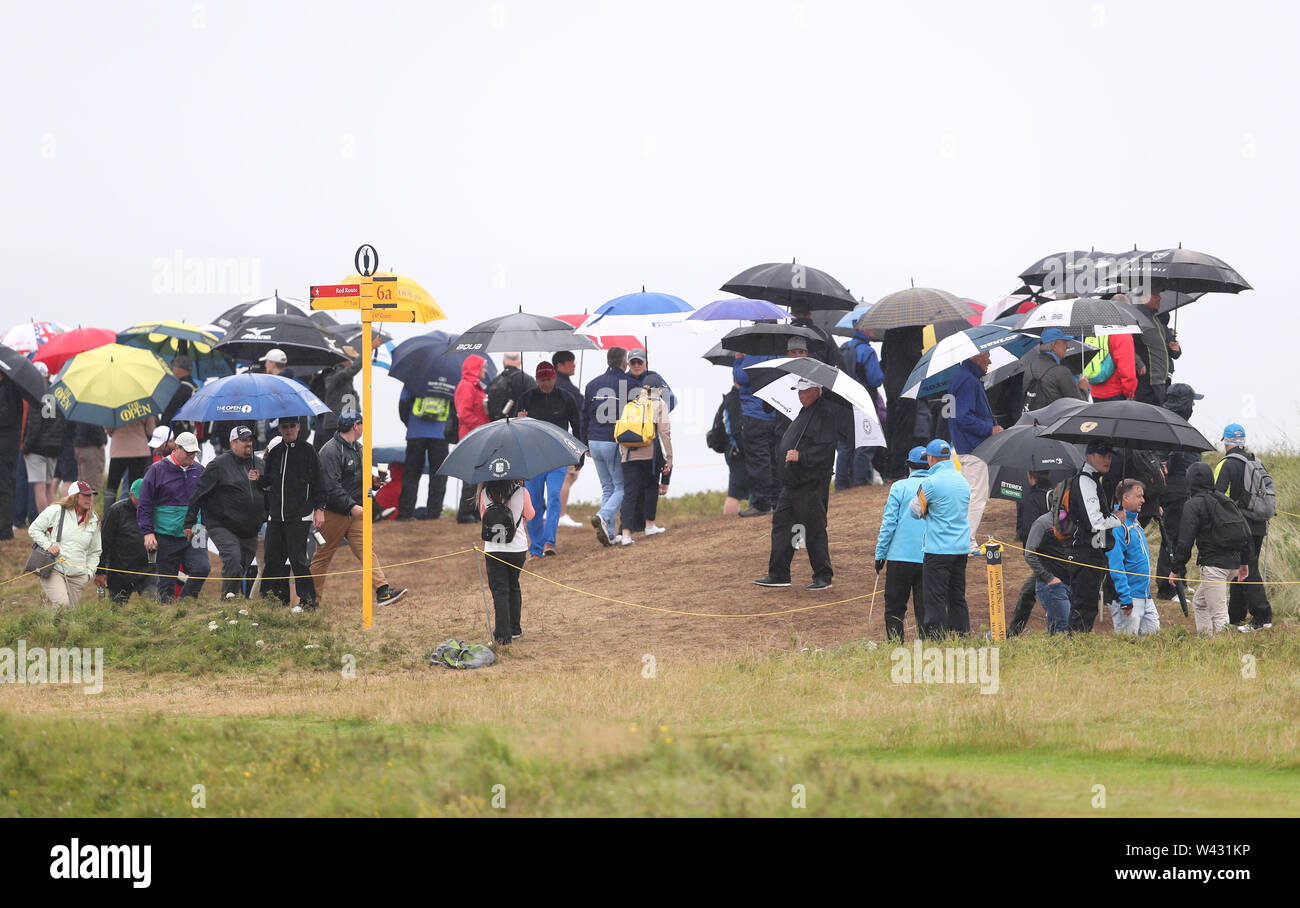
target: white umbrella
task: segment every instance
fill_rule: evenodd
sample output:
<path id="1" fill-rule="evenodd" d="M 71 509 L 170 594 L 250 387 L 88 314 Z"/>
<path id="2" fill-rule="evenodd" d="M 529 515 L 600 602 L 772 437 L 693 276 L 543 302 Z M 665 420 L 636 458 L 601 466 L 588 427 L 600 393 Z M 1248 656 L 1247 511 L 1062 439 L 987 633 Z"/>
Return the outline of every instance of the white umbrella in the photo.
<path id="1" fill-rule="evenodd" d="M 796 386 L 801 378 L 823 387 L 848 403 L 853 407 L 855 427 L 855 447 L 871 447 L 885 445 L 885 437 L 875 410 L 875 404 L 865 388 L 847 373 L 812 358 L 802 357 L 776 359 L 745 367 L 755 380 L 765 382 L 754 393 L 793 420 L 801 410 Z"/>
<path id="2" fill-rule="evenodd" d="M 1141 331 L 1137 318 L 1129 306 L 1110 300 L 1091 297 L 1081 297 L 1047 302 L 1024 314 L 1014 327 L 1015 331 L 1039 334 L 1049 328 L 1055 327 L 1068 334 L 1097 336 L 1124 333 L 1137 334 Z"/>

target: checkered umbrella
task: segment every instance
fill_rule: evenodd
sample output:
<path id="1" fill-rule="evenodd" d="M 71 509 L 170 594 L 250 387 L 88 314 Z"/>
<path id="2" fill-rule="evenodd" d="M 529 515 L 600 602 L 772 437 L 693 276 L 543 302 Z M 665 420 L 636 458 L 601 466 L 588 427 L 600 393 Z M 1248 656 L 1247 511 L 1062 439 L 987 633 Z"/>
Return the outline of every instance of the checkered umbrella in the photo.
<path id="1" fill-rule="evenodd" d="M 978 315 L 978 310 L 960 298 L 946 291 L 932 288 L 912 287 L 887 295 L 880 300 L 856 323 L 857 330 L 888 329 L 966 319 Z"/>

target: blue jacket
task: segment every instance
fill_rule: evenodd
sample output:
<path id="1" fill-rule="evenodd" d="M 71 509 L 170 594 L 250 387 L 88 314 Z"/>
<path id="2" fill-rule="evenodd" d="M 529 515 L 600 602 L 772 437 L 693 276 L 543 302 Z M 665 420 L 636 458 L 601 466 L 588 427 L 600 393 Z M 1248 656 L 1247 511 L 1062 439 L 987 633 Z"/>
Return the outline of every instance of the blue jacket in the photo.
<path id="1" fill-rule="evenodd" d="M 406 439 L 427 438 L 444 439 L 445 420 L 427 420 L 408 411 L 410 407 L 406 408 L 408 416 L 406 423 Z M 415 399 L 414 395 L 404 386 L 399 396 L 399 413 L 402 412 L 402 403 L 413 403 Z M 451 401 L 447 400 L 448 407 L 452 405 Z"/>
<path id="2" fill-rule="evenodd" d="M 909 505 L 922 481 L 929 473 L 929 469 L 912 472 L 910 476 L 894 482 L 890 487 L 875 552 L 875 559 L 880 560 L 923 563 L 925 522 L 911 512 Z"/>
<path id="3" fill-rule="evenodd" d="M 884 382 L 884 374 L 877 355 L 867 336 L 861 332 L 855 330 L 847 347 L 845 358 L 845 367 L 851 376 L 870 389 L 880 388 Z"/>
<path id="4" fill-rule="evenodd" d="M 1150 576 L 1132 576 L 1133 574 L 1148 575 L 1152 573 L 1148 546 L 1144 530 L 1138 522 L 1138 514 L 1124 511 L 1124 527 L 1111 529 L 1117 543 L 1107 554 L 1112 579 L 1121 604 L 1130 604 L 1133 600 L 1150 598 Z"/>
<path id="5" fill-rule="evenodd" d="M 928 508 L 925 518 L 924 553 L 929 554 L 968 554 L 971 549 L 971 533 L 968 517 L 970 486 L 962 475 L 957 472 L 951 460 L 944 460 L 933 466 L 920 484 L 920 491 L 924 492 Z"/>
<path id="6" fill-rule="evenodd" d="M 993 420 L 991 408 L 982 382 L 985 372 L 970 361 L 965 361 L 960 365 L 950 383 L 949 392 L 953 397 L 953 411 L 956 415 L 949 423 L 953 447 L 957 454 L 969 454 L 992 434 Z"/>
<path id="7" fill-rule="evenodd" d="M 582 440 L 585 445 L 591 442 L 613 442 L 615 425 L 629 396 L 629 389 L 635 384 L 627 374 L 618 368 L 610 367 L 602 374 L 591 380 L 585 388 L 581 418 Z"/>
<path id="8" fill-rule="evenodd" d="M 737 359 L 733 367 L 733 378 L 739 386 L 741 398 L 741 416 L 770 421 L 775 419 L 775 411 L 765 411 L 763 401 L 754 395 L 749 374 L 744 371 L 745 367 L 777 358 L 772 356 L 747 355 Z"/>

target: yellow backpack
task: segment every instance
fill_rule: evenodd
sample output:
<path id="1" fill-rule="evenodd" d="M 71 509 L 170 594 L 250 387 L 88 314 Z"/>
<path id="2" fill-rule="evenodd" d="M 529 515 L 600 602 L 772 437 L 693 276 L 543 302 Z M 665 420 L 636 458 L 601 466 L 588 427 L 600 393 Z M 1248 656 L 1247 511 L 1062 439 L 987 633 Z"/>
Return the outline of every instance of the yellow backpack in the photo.
<path id="1" fill-rule="evenodd" d="M 648 394 L 641 392 L 633 399 L 628 401 L 614 427 L 614 440 L 624 446 L 632 448 L 641 447 L 651 444 L 655 437 L 654 412 L 654 401 Z"/>

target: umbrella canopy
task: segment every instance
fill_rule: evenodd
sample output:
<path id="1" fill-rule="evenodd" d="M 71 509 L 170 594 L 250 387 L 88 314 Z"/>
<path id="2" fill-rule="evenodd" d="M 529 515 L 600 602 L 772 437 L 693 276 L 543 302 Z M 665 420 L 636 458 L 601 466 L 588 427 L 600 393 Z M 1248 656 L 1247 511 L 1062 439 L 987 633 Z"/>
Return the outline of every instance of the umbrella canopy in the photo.
<path id="1" fill-rule="evenodd" d="M 744 370 L 751 375 L 751 385 L 757 390 L 788 375 L 807 380 L 820 386 L 856 409 L 874 412 L 875 404 L 865 387 L 843 371 L 811 357 L 781 358 L 747 366 Z"/>
<path id="2" fill-rule="evenodd" d="M 871 305 L 860 305 L 840 318 L 828 332 L 834 336 L 851 337 L 857 329 L 856 325 L 870 309 Z M 875 340 L 873 332 L 867 332 L 868 336 Z"/>
<path id="3" fill-rule="evenodd" d="M 789 263 L 768 263 L 754 266 L 743 271 L 722 285 L 721 290 L 751 299 L 764 300 L 787 307 L 802 303 L 812 310 L 849 310 L 858 305 L 857 301 L 841 283 L 826 272 L 793 261 Z"/>
<path id="4" fill-rule="evenodd" d="M 736 328 L 728 332 L 720 342 L 723 349 L 754 355 L 787 356 L 788 342 L 793 338 L 803 338 L 807 343 L 808 353 L 825 352 L 825 342 L 816 332 L 808 328 L 786 324 L 772 324 L 760 323 Z"/>
<path id="5" fill-rule="evenodd" d="M 195 422 L 240 419 L 277 419 L 281 417 L 318 415 L 329 412 L 329 407 L 302 384 L 282 375 L 244 372 L 209 382 L 192 395 L 176 414 L 175 418 Z"/>
<path id="6" fill-rule="evenodd" d="M 546 421 L 526 417 L 497 420 L 479 427 L 464 436 L 444 461 L 436 473 L 458 478 L 469 484 L 505 479 L 530 479 L 561 466 L 575 465 L 587 449 L 577 438 Z"/>
<path id="7" fill-rule="evenodd" d="M 70 330 L 67 326 L 51 321 L 31 321 L 13 327 L 6 331 L 0 342 L 23 355 L 30 356 L 55 337 Z"/>
<path id="8" fill-rule="evenodd" d="M 234 361 L 256 362 L 272 348 L 281 349 L 286 353 L 289 367 L 332 366 L 350 358 L 334 337 L 306 316 L 289 314 L 254 316 L 240 320 L 214 348 Z"/>
<path id="9" fill-rule="evenodd" d="M 1070 414 L 1090 405 L 1089 401 L 1072 398 L 1059 398 L 1046 406 L 1025 412 L 1018 420 L 1016 426 L 1030 425 L 1047 426 Z"/>
<path id="10" fill-rule="evenodd" d="M 138 323 L 117 333 L 117 343 L 152 350 L 169 363 L 183 353 L 191 358 L 193 365 L 192 374 L 199 382 L 232 374 L 233 370 L 228 360 L 214 349 L 220 337 L 200 327 L 176 321 Z"/>
<path id="11" fill-rule="evenodd" d="M 1021 286 L 996 302 L 989 305 L 983 312 L 982 323 L 988 324 L 1005 317 L 1013 315 L 1020 315 L 1031 310 L 1041 302 L 1046 301 L 1047 297 L 1032 291 L 1028 286 Z"/>
<path id="12" fill-rule="evenodd" d="M 1056 327 L 1067 334 L 1091 336 L 1121 333 L 1141 333 L 1137 318 L 1131 306 L 1120 302 L 1092 297 L 1081 297 L 1047 302 L 1022 315 L 1015 324 L 1015 330 L 1027 333 L 1040 334 L 1048 328 Z"/>
<path id="13" fill-rule="evenodd" d="M 1038 353 L 1038 344 L 1035 340 L 1035 344 L 1010 363 L 992 364 L 986 374 L 983 383 L 986 388 L 990 388 L 1025 371 Z M 1071 357 L 1094 353 L 1097 348 L 1090 344 L 1085 344 L 1074 338 L 1068 338 L 1064 362 L 1068 362 Z"/>
<path id="14" fill-rule="evenodd" d="M 1184 419 L 1165 408 L 1129 400 L 1089 404 L 1047 426 L 1042 434 L 1047 437 L 1075 443 L 1086 443 L 1097 440 L 1108 441 L 1117 446 L 1145 450 L 1200 452 L 1211 450 L 1215 447 Z"/>
<path id="15" fill-rule="evenodd" d="M 1176 291 L 1187 293 L 1200 293 L 1211 292 L 1238 293 L 1252 288 L 1240 274 L 1223 260 L 1208 254 L 1180 247 L 1176 249 L 1163 249 L 1148 253 L 1136 252 L 1119 261 L 1114 269 L 1115 280 L 1136 291 L 1149 288 L 1153 292 Z"/>
<path id="16" fill-rule="evenodd" d="M 989 491 L 991 496 L 1011 500 L 1020 500 L 1024 497 L 1029 472 L 1046 471 L 1053 483 L 1071 475 L 1084 465 L 1084 454 L 1079 445 L 1043 437 L 1041 426 L 1018 425 L 992 435 L 979 445 L 973 454 L 989 465 Z"/>
<path id="17" fill-rule="evenodd" d="M 601 349 L 608 350 L 618 346 L 628 350 L 644 348 L 644 342 L 636 336 L 629 334 L 614 334 L 610 335 L 583 335 L 590 337 Z M 568 314 L 555 316 L 570 325 L 575 329 L 579 326 L 589 317 L 586 313 L 581 314 Z"/>
<path id="18" fill-rule="evenodd" d="M 89 328 L 79 328 L 58 335 L 42 346 L 32 357 L 34 362 L 44 363 L 53 376 L 73 357 L 82 352 L 116 342 L 116 333 L 107 329 Z"/>
<path id="19" fill-rule="evenodd" d="M 897 328 L 966 319 L 979 313 L 974 307 L 960 298 L 944 290 L 911 287 L 888 295 L 877 301 L 856 325 L 859 330 Z"/>
<path id="20" fill-rule="evenodd" d="M 910 398 L 929 396 L 946 390 L 958 369 L 965 360 L 987 351 L 993 358 L 988 371 L 1013 365 L 1025 354 L 1038 346 L 1037 338 L 1018 333 L 998 325 L 984 325 L 968 328 L 944 338 L 924 353 L 905 383 L 902 396 Z"/>
<path id="21" fill-rule="evenodd" d="M 48 389 L 46 380 L 27 357 L 6 345 L 0 345 L 0 375 L 14 383 L 22 395 L 33 403 L 39 402 Z"/>
<path id="22" fill-rule="evenodd" d="M 735 352 L 723 349 L 721 342 L 717 343 L 707 352 L 702 357 L 714 365 L 730 367 L 734 366 L 735 360 Z"/>
<path id="23" fill-rule="evenodd" d="M 789 319 L 789 313 L 780 307 L 768 301 L 741 297 L 718 300 L 701 307 L 687 316 L 687 321 L 759 321 L 770 320 L 779 321 Z"/>
<path id="24" fill-rule="evenodd" d="M 446 319 L 447 315 L 431 295 L 420 284 L 410 277 L 389 272 L 376 272 L 368 279 L 374 282 L 377 307 L 392 303 L 414 311 L 416 316 L 413 321 L 424 322 Z M 353 273 L 337 283 L 344 284 L 360 284 L 367 279 Z"/>
<path id="25" fill-rule="evenodd" d="M 610 300 L 600 305 L 576 330 L 581 334 L 599 336 L 618 333 L 644 334 L 650 331 L 672 326 L 686 318 L 693 308 L 681 298 L 667 293 L 647 292 L 643 288 L 642 292 L 627 294 Z"/>
<path id="26" fill-rule="evenodd" d="M 1046 256 L 1032 264 L 1018 275 L 1019 279 L 1027 285 L 1045 289 L 1050 288 L 1059 292 L 1076 292 L 1065 288 L 1073 286 L 1073 278 L 1081 274 L 1092 272 L 1099 260 L 1114 259 L 1110 254 L 1093 250 L 1086 251 L 1076 250 L 1057 252 Z"/>
<path id="27" fill-rule="evenodd" d="M 486 320 L 471 327 L 460 334 L 454 348 L 456 352 L 477 353 L 518 351 L 523 352 L 550 352 L 562 350 L 600 349 L 586 334 L 575 333 L 569 324 L 556 318 L 528 313 L 521 311 Z"/>
<path id="28" fill-rule="evenodd" d="M 459 383 L 464 362 L 473 352 L 455 350 L 457 337 L 441 331 L 434 331 L 404 341 L 394 349 L 388 375 L 401 381 L 413 395 L 452 398 Z M 485 373 L 489 382 L 496 377 L 497 368 L 490 358 L 485 357 Z"/>
<path id="29" fill-rule="evenodd" d="M 306 316 L 311 314 L 310 304 L 301 300 L 279 297 L 278 290 L 270 297 L 240 303 L 224 312 L 214 320 L 214 324 L 227 331 L 241 319 L 269 315 L 291 315 Z"/>
<path id="30" fill-rule="evenodd" d="M 356 322 L 340 322 L 331 316 L 327 310 L 312 311 L 308 318 L 332 336 L 345 348 L 350 347 L 358 351 L 362 345 L 363 324 Z M 376 349 L 392 341 L 392 336 L 379 329 L 378 325 L 372 323 L 372 349 Z"/>
<path id="31" fill-rule="evenodd" d="M 68 420 L 115 428 L 154 415 L 160 415 L 180 386 L 165 361 L 152 351 L 110 343 L 81 353 L 70 359 L 51 384 L 51 392 Z"/>

